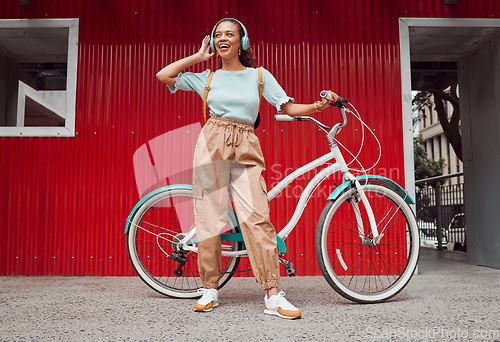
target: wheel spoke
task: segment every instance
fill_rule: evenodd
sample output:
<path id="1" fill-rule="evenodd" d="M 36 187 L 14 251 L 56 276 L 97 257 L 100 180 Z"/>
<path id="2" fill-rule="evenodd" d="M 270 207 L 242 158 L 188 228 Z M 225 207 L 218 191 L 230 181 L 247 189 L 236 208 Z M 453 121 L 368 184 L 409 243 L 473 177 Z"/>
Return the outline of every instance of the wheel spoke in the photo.
<path id="1" fill-rule="evenodd" d="M 317 253 L 322 272 L 335 290 L 347 298 L 359 302 L 377 302 L 390 298 L 399 292 L 411 278 L 418 256 L 411 252 L 412 248 L 418 241 L 418 230 L 413 214 L 407 204 L 393 191 L 377 184 L 369 184 L 364 187 L 364 191 L 371 206 L 381 237 L 380 241 L 372 238 L 371 226 L 364 205 L 360 200 L 356 206 L 352 202 L 355 190 L 349 188 L 333 202 L 329 202 L 322 213 L 317 232 Z M 364 238 L 360 238 L 361 231 Z"/>
<path id="2" fill-rule="evenodd" d="M 144 198 L 142 207 L 137 209 L 129 224 L 128 241 L 127 246 L 133 267 L 144 282 L 156 290 L 167 295 L 177 297 L 189 297 L 193 298 L 199 296 L 198 289 L 202 288 L 197 265 L 197 254 L 184 249 L 180 242 L 190 229 L 194 228 L 194 203 L 190 189 L 176 191 L 165 191 L 159 194 L 152 195 L 150 200 Z M 239 257 L 228 257 L 222 256 L 221 282 L 218 286 L 223 286 L 232 276 L 236 271 L 239 261 Z M 224 251 L 239 251 L 242 246 L 239 241 L 223 245 Z M 230 233 L 239 233 L 239 227 L 232 221 L 228 223 Z"/>

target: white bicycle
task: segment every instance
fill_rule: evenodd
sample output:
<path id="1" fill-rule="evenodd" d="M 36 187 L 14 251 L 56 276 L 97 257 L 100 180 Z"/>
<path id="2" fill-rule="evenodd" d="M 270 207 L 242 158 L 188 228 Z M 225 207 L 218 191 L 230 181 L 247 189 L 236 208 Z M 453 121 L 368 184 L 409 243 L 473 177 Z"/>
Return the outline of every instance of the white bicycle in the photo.
<path id="1" fill-rule="evenodd" d="M 340 108 L 344 121 L 330 127 L 309 116 L 293 117 L 285 115 L 275 115 L 276 121 L 311 121 L 325 130 L 330 152 L 295 170 L 268 192 L 269 201 L 274 198 L 297 178 L 305 173 L 321 166 L 328 165 L 311 179 L 304 190 L 288 223 L 277 235 L 280 258 L 290 276 L 296 274 L 292 263 L 284 259 L 286 248 L 285 240 L 296 225 L 306 206 L 309 198 L 325 179 L 337 172 L 342 172 L 344 182 L 329 195 L 322 213 L 319 218 L 316 231 L 316 256 L 323 275 L 334 290 L 347 299 L 360 303 L 376 303 L 384 301 L 398 294 L 409 282 L 415 270 L 419 254 L 419 231 L 411 206 L 414 202 L 404 189 L 388 178 L 372 175 L 353 176 L 342 155 L 336 136 L 347 123 L 347 113 L 352 113 L 353 106 L 341 97 L 334 106 Z M 199 298 L 202 286 L 197 267 L 197 247 L 192 190 L 192 185 L 186 184 L 164 186 L 148 194 L 140 200 L 129 215 L 126 226 L 127 248 L 130 260 L 139 277 L 153 289 L 165 295 L 180 298 Z M 236 215 L 230 205 L 227 227 L 221 234 L 222 254 L 223 260 L 219 288 L 225 285 L 237 271 L 240 258 L 246 256 L 246 250 Z M 328 97 L 328 92 L 322 92 L 321 96 Z"/>

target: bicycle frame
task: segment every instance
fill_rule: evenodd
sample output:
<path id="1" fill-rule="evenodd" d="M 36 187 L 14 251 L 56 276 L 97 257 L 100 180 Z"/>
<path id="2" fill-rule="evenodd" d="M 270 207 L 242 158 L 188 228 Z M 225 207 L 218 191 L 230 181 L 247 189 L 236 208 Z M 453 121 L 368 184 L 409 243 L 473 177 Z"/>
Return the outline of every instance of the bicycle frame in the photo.
<path id="1" fill-rule="evenodd" d="M 285 240 L 289 234 L 295 227 L 306 207 L 308 199 L 319 183 L 323 180 L 336 172 L 341 171 L 345 181 L 353 182 L 363 203 L 369 219 L 373 240 L 376 244 L 380 239 L 377 226 L 371 206 L 365 195 L 362 187 L 358 180 L 350 173 L 339 147 L 333 138 L 346 125 L 346 114 L 347 108 L 343 107 L 341 108 L 344 119 L 344 124 L 336 124 L 327 135 L 331 151 L 307 164 L 299 168 L 283 179 L 267 193 L 269 201 L 273 199 L 291 183 L 300 176 L 324 164 L 335 158 L 335 163 L 330 165 L 321 171 L 314 177 L 310 180 L 299 199 L 293 215 L 286 225 L 277 235 L 280 239 Z M 186 250 L 197 252 L 198 248 L 188 244 L 195 236 L 197 228 L 194 228 L 182 239 L 181 243 Z M 358 226 L 359 236 L 361 240 L 366 238 L 359 208 L 358 203 L 352 203 L 355 208 L 356 218 L 358 222 Z M 232 252 L 222 250 L 222 255 L 227 256 L 239 256 L 247 254 L 246 250 Z"/>
<path id="2" fill-rule="evenodd" d="M 273 200 L 301 176 L 309 172 L 305 188 L 293 198 L 294 207 L 284 226 L 280 227 L 276 239 L 279 259 L 290 276 L 296 275 L 292 260 L 286 260 L 287 247 L 284 241 L 297 224 L 316 189 L 328 190 L 327 196 L 321 191 L 321 197 L 326 199 L 315 233 L 315 248 L 318 265 L 326 280 L 335 291 L 345 298 L 360 303 L 379 303 L 395 296 L 407 285 L 417 265 L 419 250 L 419 231 L 411 205 L 413 201 L 404 189 L 390 179 L 361 171 L 362 175 L 355 177 L 343 157 L 341 149 L 345 149 L 335 137 L 347 123 L 346 112 L 351 112 L 359 120 L 363 128 L 369 129 L 352 105 L 347 106 L 348 101 L 339 97 L 334 104 L 328 91 L 324 91 L 319 95 L 342 110 L 344 121 L 330 128 L 313 117 L 305 116 L 291 117 L 287 115 L 275 115 L 276 121 L 312 121 L 325 131 L 329 146 L 328 152 L 285 175 L 267 194 L 267 200 Z M 193 298 L 200 295 L 199 289 L 203 286 L 196 268 L 196 255 L 199 243 L 193 218 L 196 197 L 191 184 L 173 184 L 156 189 L 145 196 L 138 202 L 130 214 L 125 229 L 127 236 L 127 249 L 132 266 L 141 279 L 153 289 L 163 294 L 178 298 Z M 224 200 L 228 215 L 227 222 L 216 222 L 223 230 L 219 232 L 221 251 L 225 258 L 219 284 L 220 289 L 237 272 L 245 272 L 249 270 L 237 270 L 241 257 L 247 254 L 241 229 L 244 222 L 239 222 L 233 207 Z M 340 176 L 343 182 L 331 189 L 330 184 Z M 355 162 L 359 154 L 355 155 L 347 150 Z M 224 195 L 226 199 L 228 189 L 224 189 Z M 379 140 L 374 137 L 381 151 Z M 241 185 L 248 181 L 243 178 Z M 329 183 L 321 183 L 329 178 Z"/>
<path id="3" fill-rule="evenodd" d="M 286 225 L 277 235 L 284 240 L 285 240 L 291 231 L 293 230 L 305 209 L 307 205 L 307 200 L 317 186 L 322 180 L 339 171 L 341 171 L 345 180 L 354 180 L 355 178 L 348 170 L 348 169 L 338 146 L 336 145 L 332 147 L 330 152 L 319 158 L 307 164 L 296 170 L 279 182 L 268 194 L 269 201 L 275 197 L 293 181 L 305 173 L 310 171 L 320 166 L 333 159 L 336 161 L 334 164 L 330 165 L 321 171 L 314 177 L 308 183 L 300 197 L 295 209 L 294 213 L 289 221 Z M 368 203 L 367 208 L 371 208 Z M 359 188 L 362 193 L 361 186 Z"/>

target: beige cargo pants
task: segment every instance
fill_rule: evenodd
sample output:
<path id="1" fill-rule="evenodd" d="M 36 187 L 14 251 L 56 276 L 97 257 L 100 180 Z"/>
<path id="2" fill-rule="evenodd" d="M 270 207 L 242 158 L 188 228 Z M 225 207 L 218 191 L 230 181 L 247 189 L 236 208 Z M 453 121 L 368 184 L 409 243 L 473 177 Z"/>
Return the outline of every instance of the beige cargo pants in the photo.
<path id="1" fill-rule="evenodd" d="M 231 195 L 247 250 L 253 273 L 263 290 L 278 287 L 279 279 L 279 270 L 278 251 L 275 228 L 270 222 L 266 185 L 262 175 L 265 164 L 259 141 L 254 132 L 252 124 L 218 117 L 211 117 L 202 129 L 196 145 L 193 164 L 193 194 L 195 198 L 195 216 L 198 246 L 198 269 L 204 288 L 218 288 L 221 268 L 221 249 L 220 232 L 226 226 L 228 215 L 228 200 Z"/>

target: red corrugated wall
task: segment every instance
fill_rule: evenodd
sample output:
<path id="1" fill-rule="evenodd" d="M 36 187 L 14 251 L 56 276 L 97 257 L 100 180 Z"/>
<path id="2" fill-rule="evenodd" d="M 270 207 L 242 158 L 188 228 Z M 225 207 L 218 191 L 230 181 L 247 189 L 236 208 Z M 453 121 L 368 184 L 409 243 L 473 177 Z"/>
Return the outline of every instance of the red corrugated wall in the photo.
<path id="1" fill-rule="evenodd" d="M 183 93 L 172 95 L 155 78 L 155 73 L 167 63 L 197 51 L 202 38 L 220 18 L 228 16 L 239 18 L 247 27 L 259 63 L 272 72 L 288 94 L 299 102 L 312 103 L 322 89 L 330 88 L 355 104 L 370 127 L 374 129 L 382 143 L 382 158 L 375 171 L 404 185 L 398 17 L 499 17 L 500 9 L 497 0 L 459 0 L 455 6 L 445 6 L 443 0 L 288 1 L 243 1 L 85 0 L 63 1 L 36 0 L 23 7 L 15 0 L 5 0 L 0 3 L 0 18 L 80 18 L 76 126 L 76 138 L 0 138 L 0 275 L 133 275 L 126 251 L 124 229 L 127 216 L 139 198 L 134 172 L 133 154 L 141 145 L 166 132 L 201 121 L 201 101 L 195 94 Z M 324 134 L 309 123 L 276 123 L 271 119 L 276 110 L 264 102 L 261 110 L 262 122 L 259 132 L 267 163 L 266 177 L 270 187 L 282 175 L 327 151 Z M 314 237 L 318 217 L 325 203 L 324 193 L 313 198 L 296 228 L 288 238 L 289 258 L 294 262 L 299 276 L 320 274 L 315 258 Z M 297 196 L 307 183 L 304 176 L 289 191 L 271 202 L 272 220 L 279 231 L 291 216 Z M 359 125 L 353 124 L 340 135 L 341 141 L 356 152 L 360 141 Z M 368 139 L 361 157 L 366 167 L 372 164 L 378 152 Z M 166 158 L 191 158 L 183 153 L 182 146 L 172 145 Z M 319 115 L 328 123 L 333 123 L 339 116 L 333 109 Z M 197 72 L 216 65 L 213 61 L 191 68 Z"/>

